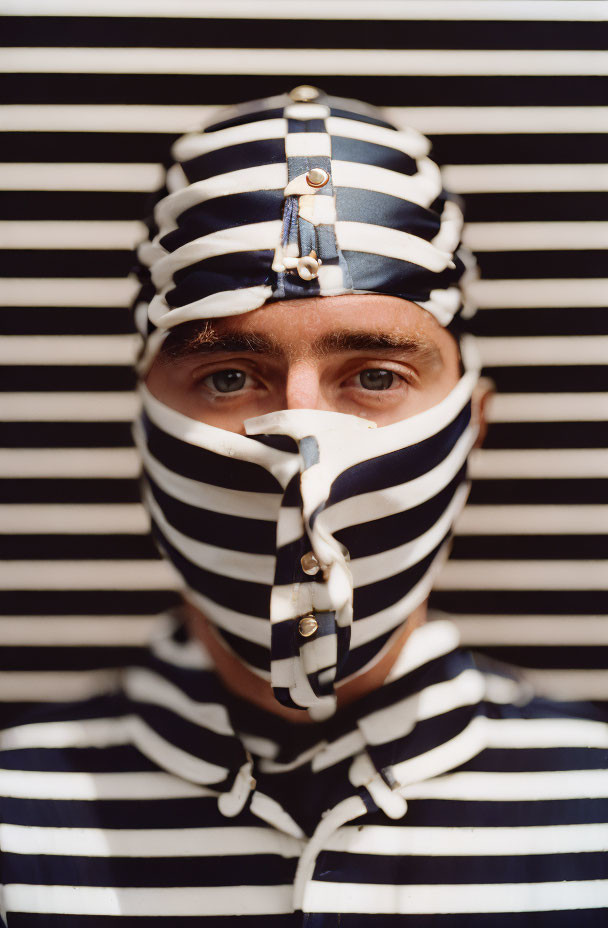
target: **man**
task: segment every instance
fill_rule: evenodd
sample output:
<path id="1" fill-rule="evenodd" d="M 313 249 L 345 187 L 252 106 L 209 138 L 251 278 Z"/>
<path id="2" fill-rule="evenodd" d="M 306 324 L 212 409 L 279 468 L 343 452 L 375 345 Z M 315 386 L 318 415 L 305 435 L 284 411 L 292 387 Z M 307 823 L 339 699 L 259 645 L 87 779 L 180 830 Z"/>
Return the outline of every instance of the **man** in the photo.
<path id="1" fill-rule="evenodd" d="M 462 218 L 417 132 L 395 130 L 376 110 L 301 86 L 287 96 L 240 106 L 215 125 L 177 141 L 149 241 L 140 248 L 144 286 L 135 315 L 145 343 L 140 362 L 142 414 L 134 432 L 145 465 L 144 497 L 159 544 L 183 580 L 184 608 L 141 666 L 126 670 L 118 692 L 30 717 L 4 734 L 1 784 L 3 917 L 7 927 L 125 924 L 284 926 L 600 926 L 608 907 L 606 799 L 608 731 L 589 707 L 570 708 L 537 699 L 508 671 L 485 670 L 459 646 L 450 622 L 425 623 L 427 598 L 466 496 L 466 458 L 478 435 L 483 405 L 473 347 L 463 331 L 468 309 L 461 290 L 468 261 L 459 246 Z"/>

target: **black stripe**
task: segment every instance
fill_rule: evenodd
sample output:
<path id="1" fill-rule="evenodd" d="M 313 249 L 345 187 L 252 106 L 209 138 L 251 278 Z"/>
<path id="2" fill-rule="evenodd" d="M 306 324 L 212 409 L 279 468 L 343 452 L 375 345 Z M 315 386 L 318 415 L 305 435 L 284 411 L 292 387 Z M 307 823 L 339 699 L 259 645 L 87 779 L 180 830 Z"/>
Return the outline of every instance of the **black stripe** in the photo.
<path id="1" fill-rule="evenodd" d="M 346 546 L 352 559 L 380 553 L 414 540 L 432 527 L 444 513 L 465 476 L 464 466 L 450 483 L 435 496 L 421 504 L 393 515 L 367 521 L 336 531 L 333 536 Z"/>
<path id="2" fill-rule="evenodd" d="M 43 47 L 59 46 L 125 48 L 190 48 L 194 46 L 217 48 L 281 48 L 285 41 L 285 29 L 289 28 L 290 48 L 310 48 L 310 19 L 281 19 L 231 18 L 227 20 L 201 17 L 193 18 L 149 17 L 143 30 L 140 17 L 86 17 L 51 15 L 33 17 L 21 16 L 5 16 L 0 46 L 23 45 L 26 35 L 28 44 Z M 523 21 L 443 21 L 366 19 L 362 20 L 324 19 L 318 23 L 314 44 L 315 48 L 446 49 L 604 49 L 600 30 L 595 22 Z"/>
<path id="3" fill-rule="evenodd" d="M 605 105 L 604 77 L 561 75 L 537 76 L 452 75 L 436 76 L 402 75 L 398 77 L 381 75 L 315 75 L 314 80 L 328 94 L 359 99 L 376 105 L 400 106 L 409 103 L 414 106 L 497 106 L 525 106 L 586 105 Z M 109 103 L 174 105 L 177 99 L 181 105 L 200 105 L 201 101 L 230 105 L 240 101 L 273 95 L 310 80 L 310 74 L 295 75 L 225 74 L 219 75 L 193 74 L 56 74 L 42 72 L 15 74 L 10 77 L 10 90 L 13 103 L 37 103 L 41 102 L 99 104 Z M 213 124 L 214 129 L 256 121 L 255 113 Z M 258 119 L 282 117 L 281 108 L 260 113 Z M 376 118 L 357 115 L 359 120 L 373 124 L 393 126 Z M 332 115 L 346 115 L 344 111 L 332 107 Z M 497 135 L 497 141 L 504 141 L 504 136 Z"/>
<path id="4" fill-rule="evenodd" d="M 417 169 L 415 159 L 398 149 L 372 142 L 332 134 L 331 141 L 332 159 L 335 160 L 375 165 L 401 174 L 414 175 Z"/>
<path id="5" fill-rule="evenodd" d="M 181 246 L 198 238 L 217 231 L 265 221 L 271 221 L 281 218 L 283 203 L 283 184 L 278 190 L 262 190 L 216 197 L 197 204 L 185 210 L 177 218 L 178 228 L 165 235 L 161 240 L 162 246 L 171 253 Z"/>
<path id="6" fill-rule="evenodd" d="M 445 459 L 465 430 L 470 420 L 470 402 L 452 421 L 440 431 L 421 441 L 404 448 L 375 457 L 355 465 L 344 471 L 333 481 L 326 508 L 345 500 L 366 493 L 393 487 L 414 479 L 426 473 L 439 464 Z"/>
<path id="7" fill-rule="evenodd" d="M 275 520 L 269 521 L 223 514 L 204 508 L 204 493 L 200 494 L 200 507 L 188 504 L 168 495 L 148 475 L 148 479 L 153 495 L 167 520 L 173 527 L 188 537 L 226 550 L 226 557 L 230 558 L 230 551 L 239 551 L 251 553 L 274 555 L 275 550 L 276 526 Z"/>
<path id="8" fill-rule="evenodd" d="M 336 193 L 337 220 L 371 223 L 413 234 L 425 240 L 429 241 L 436 236 L 440 228 L 440 217 L 436 212 L 387 194 L 347 187 L 337 187 Z"/>
<path id="9" fill-rule="evenodd" d="M 241 580 L 215 573 L 192 563 L 173 545 L 169 542 L 157 525 L 153 522 L 153 534 L 158 540 L 160 548 L 166 551 L 168 556 L 188 585 L 223 607 L 237 612 L 267 620 L 270 614 L 270 599 L 271 587 L 265 584 Z"/>
<path id="10" fill-rule="evenodd" d="M 144 413 L 142 418 L 147 438 L 147 447 L 153 456 L 172 471 L 188 478 L 220 487 L 251 492 L 276 493 L 282 491 L 279 482 L 262 466 L 243 460 L 202 448 L 173 437 L 156 426 Z"/>

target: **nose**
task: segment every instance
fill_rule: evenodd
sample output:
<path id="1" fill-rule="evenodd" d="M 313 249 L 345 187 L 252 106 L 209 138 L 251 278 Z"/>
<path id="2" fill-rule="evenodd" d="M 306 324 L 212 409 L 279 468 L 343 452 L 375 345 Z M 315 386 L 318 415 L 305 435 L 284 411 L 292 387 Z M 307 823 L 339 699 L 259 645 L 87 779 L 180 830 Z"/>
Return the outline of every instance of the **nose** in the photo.
<path id="1" fill-rule="evenodd" d="M 286 390 L 286 405 L 288 409 L 315 409 L 322 408 L 322 400 L 319 373 L 314 363 L 304 360 L 299 360 L 291 364 L 287 373 Z"/>

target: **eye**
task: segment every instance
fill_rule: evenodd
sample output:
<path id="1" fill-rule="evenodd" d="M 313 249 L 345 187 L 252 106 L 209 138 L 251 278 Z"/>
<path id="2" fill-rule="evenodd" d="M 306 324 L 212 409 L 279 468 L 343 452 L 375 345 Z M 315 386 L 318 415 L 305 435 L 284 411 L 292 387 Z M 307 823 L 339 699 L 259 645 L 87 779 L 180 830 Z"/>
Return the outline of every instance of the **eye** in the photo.
<path id="1" fill-rule="evenodd" d="M 245 372 L 237 369 L 226 369 L 215 372 L 204 379 L 204 383 L 212 390 L 221 393 L 229 393 L 241 390 L 246 384 L 248 378 Z"/>
<path id="2" fill-rule="evenodd" d="M 393 386 L 396 376 L 393 371 L 382 369 L 368 369 L 361 372 L 358 376 L 360 384 L 364 389 L 369 390 L 380 391 L 389 389 Z"/>

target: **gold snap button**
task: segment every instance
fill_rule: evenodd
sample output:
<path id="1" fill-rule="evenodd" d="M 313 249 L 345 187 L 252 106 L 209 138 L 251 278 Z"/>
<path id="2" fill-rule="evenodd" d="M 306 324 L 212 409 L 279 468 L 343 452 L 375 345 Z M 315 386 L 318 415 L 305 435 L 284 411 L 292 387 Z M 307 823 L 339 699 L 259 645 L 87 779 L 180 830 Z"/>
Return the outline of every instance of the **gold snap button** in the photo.
<path id="1" fill-rule="evenodd" d="M 305 553 L 301 558 L 301 564 L 303 572 L 308 575 L 314 575 L 319 572 L 320 566 L 318 560 L 312 551 Z"/>
<path id="2" fill-rule="evenodd" d="M 311 102 L 317 99 L 321 92 L 319 89 L 311 85 L 299 85 L 291 90 L 289 95 L 293 102 Z"/>
<path id="3" fill-rule="evenodd" d="M 330 176 L 324 169 L 318 168 L 311 168 L 306 175 L 306 181 L 309 186 L 315 188 L 320 188 L 324 186 L 329 182 Z"/>
<path id="4" fill-rule="evenodd" d="M 320 261 L 311 255 L 299 258 L 297 265 L 297 271 L 300 277 L 304 280 L 312 280 L 318 276 Z"/>
<path id="5" fill-rule="evenodd" d="M 300 619 L 298 626 L 299 633 L 302 637 L 306 638 L 310 637 L 316 633 L 318 629 L 318 623 L 313 614 L 308 614 Z"/>

